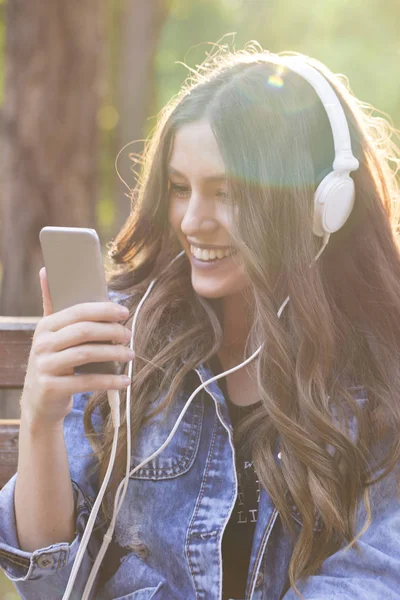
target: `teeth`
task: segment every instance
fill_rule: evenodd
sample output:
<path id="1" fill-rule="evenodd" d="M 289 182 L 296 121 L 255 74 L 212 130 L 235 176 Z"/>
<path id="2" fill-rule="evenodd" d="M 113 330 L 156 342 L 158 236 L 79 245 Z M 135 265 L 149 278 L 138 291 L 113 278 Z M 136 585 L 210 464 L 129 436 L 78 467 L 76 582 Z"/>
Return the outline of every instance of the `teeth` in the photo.
<path id="1" fill-rule="evenodd" d="M 190 248 L 192 255 L 201 260 L 206 261 L 218 259 L 221 259 L 232 254 L 232 252 L 229 248 L 225 250 L 220 249 L 216 250 L 209 250 L 201 249 L 191 245 Z"/>

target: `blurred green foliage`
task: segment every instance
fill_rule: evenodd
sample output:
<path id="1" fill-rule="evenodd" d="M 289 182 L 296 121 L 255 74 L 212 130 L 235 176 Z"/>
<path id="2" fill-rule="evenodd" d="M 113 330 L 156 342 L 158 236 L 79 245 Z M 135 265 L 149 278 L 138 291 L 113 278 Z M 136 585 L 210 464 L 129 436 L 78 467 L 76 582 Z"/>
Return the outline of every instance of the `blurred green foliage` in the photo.
<path id="1" fill-rule="evenodd" d="M 357 96 L 391 115 L 400 127 L 400 79 L 398 75 L 398 65 L 400 58 L 400 40 L 399 33 L 400 3 L 396 0 L 368 0 L 302 0 L 197 0 L 170 0 L 170 11 L 161 39 L 156 63 L 159 109 L 178 90 L 187 73 L 186 69 L 175 61 L 183 61 L 192 67 L 201 62 L 211 47 L 207 42 L 216 42 L 227 33 L 236 32 L 236 36 L 227 36 L 220 43 L 233 42 L 238 51 L 250 40 L 256 40 L 266 49 L 275 52 L 290 50 L 304 53 L 324 62 L 332 71 L 347 74 L 351 87 Z"/>
<path id="2" fill-rule="evenodd" d="M 0 600 L 19 600 L 20 596 L 17 594 L 13 585 L 5 576 L 1 571 L 0 574 Z"/>
<path id="3" fill-rule="evenodd" d="M 400 128 L 400 79 L 397 74 L 400 57 L 400 41 L 398 30 L 400 7 L 398 0 L 370 0 L 366 2 L 362 0 L 275 0 L 167 0 L 168 16 L 163 28 L 155 61 L 156 95 L 146 124 L 145 137 L 151 132 L 155 125 L 158 112 L 179 90 L 190 72 L 182 63 L 193 69 L 201 63 L 211 51 L 214 43 L 227 44 L 231 49 L 241 50 L 248 41 L 255 40 L 266 49 L 275 52 L 287 50 L 301 52 L 325 63 L 333 72 L 346 74 L 355 95 L 390 116 L 396 127 Z M 114 161 L 117 150 L 114 134 L 118 116 L 115 105 L 114 80 L 111 84 L 107 99 L 108 128 L 103 131 L 101 215 L 100 219 L 106 227 L 113 217 L 112 202 L 115 180 Z M 119 56 L 119 37 L 115 33 L 123 0 L 116 0 L 109 9 L 111 45 L 110 74 L 115 78 Z"/>

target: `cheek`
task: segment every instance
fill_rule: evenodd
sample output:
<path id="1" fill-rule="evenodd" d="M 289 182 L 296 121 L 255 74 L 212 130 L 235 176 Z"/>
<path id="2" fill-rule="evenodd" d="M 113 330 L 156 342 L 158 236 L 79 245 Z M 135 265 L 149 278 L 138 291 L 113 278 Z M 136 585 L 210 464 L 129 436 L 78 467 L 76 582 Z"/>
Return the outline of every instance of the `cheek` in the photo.
<path id="1" fill-rule="evenodd" d="M 233 227 L 234 219 L 233 215 L 225 210 L 226 211 L 221 211 L 217 219 L 220 227 L 228 233 L 232 231 Z"/>
<path id="2" fill-rule="evenodd" d="M 239 206 L 231 206 L 227 204 L 221 203 L 217 207 L 217 218 L 221 224 L 223 224 L 227 229 L 231 228 L 233 222 L 237 222 L 239 215 Z"/>
<path id="3" fill-rule="evenodd" d="M 180 221 L 180 217 L 178 208 L 176 204 L 177 203 L 170 202 L 168 212 L 168 218 L 170 226 L 175 230 L 179 228 Z"/>
<path id="4" fill-rule="evenodd" d="M 169 221 L 171 228 L 175 231 L 178 236 L 183 236 L 181 228 L 182 222 L 185 216 L 187 208 L 187 204 L 186 200 L 175 199 L 170 202 L 169 207 L 168 215 Z"/>

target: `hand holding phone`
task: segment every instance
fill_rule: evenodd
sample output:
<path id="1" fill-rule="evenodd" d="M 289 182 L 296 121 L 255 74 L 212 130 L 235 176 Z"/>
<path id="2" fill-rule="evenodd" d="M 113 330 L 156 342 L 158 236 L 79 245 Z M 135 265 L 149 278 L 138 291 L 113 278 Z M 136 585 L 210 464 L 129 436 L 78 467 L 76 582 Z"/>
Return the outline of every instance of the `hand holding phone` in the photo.
<path id="1" fill-rule="evenodd" d="M 54 311 L 59 311 L 68 307 L 86 302 L 104 302 L 109 301 L 108 297 L 104 267 L 102 259 L 100 242 L 97 233 L 94 229 L 86 228 L 54 227 L 46 226 L 40 232 L 40 240 L 48 281 L 50 295 Z M 74 367 L 74 373 L 117 373 L 121 371 L 119 365 L 113 361 L 97 363 L 90 363 Z M 112 343 L 105 340 L 103 343 Z"/>
<path id="2" fill-rule="evenodd" d="M 111 369 L 85 371 L 76 376 L 78 369 L 89 364 L 93 366 L 122 363 L 132 359 L 132 351 L 127 347 L 131 331 L 121 324 L 128 316 L 123 307 L 111 301 L 85 301 L 78 303 L 73 303 L 65 308 L 59 308 L 66 300 L 56 283 L 51 290 L 47 269 L 41 269 L 40 277 L 43 299 L 43 317 L 35 329 L 21 401 L 21 411 L 27 415 L 30 422 L 51 425 L 59 423 L 72 408 L 72 395 L 79 392 L 118 389 L 126 388 L 129 384 L 124 377 Z M 60 273 L 51 281 L 56 282 L 61 279 L 61 266 L 56 260 L 49 263 L 58 267 Z M 77 272 L 80 276 L 84 270 L 78 267 Z M 55 302 L 59 310 L 55 310 Z"/>

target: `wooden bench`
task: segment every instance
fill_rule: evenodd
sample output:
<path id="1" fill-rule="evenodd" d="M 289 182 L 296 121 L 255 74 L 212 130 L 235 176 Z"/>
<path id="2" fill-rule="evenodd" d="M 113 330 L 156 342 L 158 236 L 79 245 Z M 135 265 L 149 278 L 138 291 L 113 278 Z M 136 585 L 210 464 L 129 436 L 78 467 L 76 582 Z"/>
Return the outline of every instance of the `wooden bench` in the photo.
<path id="1" fill-rule="evenodd" d="M 19 390 L 18 398 L 23 387 L 28 360 L 33 336 L 36 326 L 41 317 L 0 317 L 0 398 L 0 434 L 0 489 L 17 470 L 19 418 L 4 418 L 5 412 L 5 406 L 4 402 L 5 390 Z M 14 406 L 13 411 L 14 415 L 19 415 L 19 406 Z"/>

